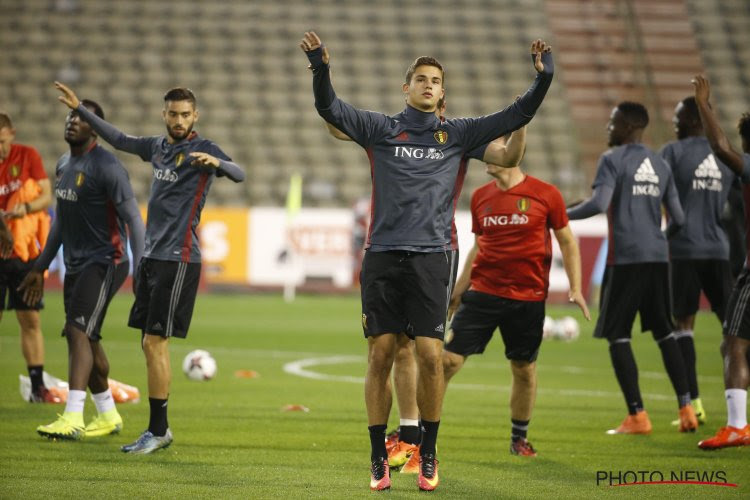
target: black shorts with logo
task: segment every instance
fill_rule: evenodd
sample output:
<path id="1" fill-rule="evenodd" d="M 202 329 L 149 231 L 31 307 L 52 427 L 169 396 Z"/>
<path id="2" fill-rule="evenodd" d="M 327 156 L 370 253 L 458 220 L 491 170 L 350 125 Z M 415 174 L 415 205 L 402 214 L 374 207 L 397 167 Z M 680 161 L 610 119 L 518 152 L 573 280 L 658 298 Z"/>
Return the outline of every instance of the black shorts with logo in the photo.
<path id="1" fill-rule="evenodd" d="M 127 278 L 129 266 L 129 261 L 124 261 L 117 264 L 93 263 L 86 266 L 78 273 L 66 273 L 64 281 L 64 303 L 66 315 L 66 323 L 82 331 L 92 340 L 100 340 L 102 324 L 109 304 L 112 298 Z"/>
<path id="2" fill-rule="evenodd" d="M 731 294 L 727 308 L 727 315 L 723 325 L 723 334 L 727 336 L 734 336 L 750 340 L 750 270 L 744 268 L 738 277 Z"/>
<path id="3" fill-rule="evenodd" d="M 18 310 L 39 310 L 43 308 L 43 301 L 41 300 L 36 304 L 29 306 L 23 300 L 23 294 L 17 290 L 27 273 L 32 269 L 35 259 L 25 262 L 18 258 L 11 258 L 9 259 L 0 259 L 0 311 L 5 309 L 9 310 L 13 309 Z"/>
<path id="4" fill-rule="evenodd" d="M 630 338 L 633 324 L 637 313 L 640 313 L 642 333 L 651 330 L 656 341 L 670 334 L 674 328 L 671 318 L 671 296 L 669 286 L 669 271 L 667 262 L 608 265 L 605 270 L 600 297 L 600 313 L 594 333 L 594 337 L 612 340 L 626 338 Z"/>
<path id="5" fill-rule="evenodd" d="M 505 347 L 505 357 L 510 360 L 534 362 L 536 360 L 543 337 L 543 328 L 545 313 L 545 301 L 519 301 L 470 290 L 462 294 L 462 301 L 452 321 L 449 335 L 446 339 L 446 350 L 466 357 L 470 355 L 483 353 L 496 328 L 499 328 Z"/>
<path id="6" fill-rule="evenodd" d="M 366 337 L 379 335 L 385 333 L 404 333 L 412 339 L 419 336 L 444 339 L 447 308 L 457 269 L 457 251 L 442 251 L 431 253 L 400 251 L 375 252 L 366 251 L 360 276 L 362 308 L 362 326 Z"/>
<path id="7" fill-rule="evenodd" d="M 130 312 L 128 325 L 145 333 L 165 337 L 173 337 L 185 338 L 189 328 L 199 284 L 201 264 L 195 263 L 157 260 L 143 257 L 136 273 L 136 300 Z"/>
<path id="8" fill-rule="evenodd" d="M 681 318 L 693 315 L 698 311 L 701 291 L 703 291 L 711 304 L 712 311 L 716 314 L 720 321 L 724 320 L 727 305 L 732 287 L 731 267 L 728 260 L 710 259 L 693 260 L 673 259 L 671 263 L 671 283 L 673 295 L 674 317 Z"/>

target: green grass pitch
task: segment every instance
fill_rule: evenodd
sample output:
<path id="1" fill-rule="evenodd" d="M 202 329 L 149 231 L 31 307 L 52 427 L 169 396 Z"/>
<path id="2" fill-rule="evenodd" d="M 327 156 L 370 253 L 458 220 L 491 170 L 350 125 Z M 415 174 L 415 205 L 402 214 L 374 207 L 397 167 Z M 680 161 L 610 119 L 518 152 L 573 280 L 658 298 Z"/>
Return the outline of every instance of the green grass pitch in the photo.
<path id="1" fill-rule="evenodd" d="M 363 396 L 366 344 L 361 333 L 358 297 L 300 296 L 292 305 L 270 295 L 200 295 L 188 339 L 171 341 L 173 379 L 168 418 L 176 440 L 170 448 L 147 456 L 127 456 L 118 447 L 135 439 L 149 422 L 145 367 L 137 331 L 125 327 L 131 296 L 120 292 L 111 305 L 104 328 L 104 347 L 110 358 L 112 378 L 140 387 L 142 402 L 118 406 L 126 424 L 121 435 L 76 442 L 52 442 L 37 436 L 35 427 L 52 421 L 63 406 L 25 404 L 18 393 L 18 373 L 25 373 L 14 316 L 5 312 L 0 328 L 0 498 L 373 498 L 369 490 L 369 442 Z M 538 363 L 539 391 L 529 435 L 540 456 L 530 460 L 508 454 L 510 426 L 508 405 L 510 374 L 499 337 L 494 339 L 485 355 L 472 357 L 447 389 L 438 441 L 441 483 L 434 495 L 445 498 L 661 498 L 750 497 L 750 448 L 703 452 L 695 444 L 725 423 L 719 322 L 711 315 L 702 314 L 698 317 L 696 342 L 702 398 L 710 421 L 694 434 L 680 434 L 669 422 L 677 416 L 676 402 L 657 347 L 648 335 L 635 334 L 634 345 L 645 402 L 655 429 L 650 436 L 607 436 L 604 431 L 619 424 L 626 412 L 604 342 L 591 338 L 592 323 L 582 323 L 581 338 L 575 342 L 544 341 Z M 668 481 L 670 474 L 720 473 L 739 487 L 700 485 L 646 485 L 613 487 L 597 482 L 597 471 L 660 471 Z M 61 294 L 49 293 L 43 315 L 48 372 L 67 380 L 66 344 L 59 335 L 63 322 Z M 217 360 L 219 372 L 212 382 L 190 382 L 179 368 L 186 353 L 195 348 L 208 349 Z M 390 498 L 416 498 L 419 494 L 415 477 L 394 473 Z M 548 308 L 551 316 L 580 315 L 572 308 Z M 310 413 L 279 411 L 287 403 L 310 407 Z M 260 378 L 235 379 L 235 370 L 257 370 Z M 87 422 L 96 411 L 88 398 L 85 413 Z M 395 406 L 388 428 L 398 424 Z M 284 370 L 295 367 L 308 378 Z"/>

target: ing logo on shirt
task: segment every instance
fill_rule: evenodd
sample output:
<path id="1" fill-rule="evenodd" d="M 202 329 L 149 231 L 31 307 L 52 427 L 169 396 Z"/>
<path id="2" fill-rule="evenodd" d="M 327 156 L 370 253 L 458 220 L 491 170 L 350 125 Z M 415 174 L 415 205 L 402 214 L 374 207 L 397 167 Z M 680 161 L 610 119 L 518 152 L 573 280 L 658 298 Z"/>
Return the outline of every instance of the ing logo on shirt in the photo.
<path id="1" fill-rule="evenodd" d="M 446 143 L 448 139 L 448 135 L 446 131 L 442 130 L 439 130 L 434 133 L 434 137 L 437 142 L 442 145 Z"/>
<path id="2" fill-rule="evenodd" d="M 526 198 L 522 198 L 517 201 L 517 208 L 523 213 L 524 213 L 529 210 L 530 206 L 530 200 Z"/>
<path id="3" fill-rule="evenodd" d="M 184 153 L 180 152 L 181 153 L 178 153 L 176 157 L 175 162 L 176 167 L 180 167 L 185 158 L 185 157 Z"/>
<path id="4" fill-rule="evenodd" d="M 83 184 L 85 180 L 85 177 L 83 173 L 82 172 L 78 172 L 76 176 L 75 183 L 77 187 L 81 187 Z"/>

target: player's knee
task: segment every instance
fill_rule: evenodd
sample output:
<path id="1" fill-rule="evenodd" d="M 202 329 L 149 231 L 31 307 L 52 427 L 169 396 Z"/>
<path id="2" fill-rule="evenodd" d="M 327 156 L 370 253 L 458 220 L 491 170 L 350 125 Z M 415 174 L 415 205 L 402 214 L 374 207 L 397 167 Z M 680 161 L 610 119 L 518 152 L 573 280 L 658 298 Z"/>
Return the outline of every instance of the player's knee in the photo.
<path id="1" fill-rule="evenodd" d="M 443 368 L 445 373 L 454 374 L 460 370 L 464 362 L 464 357 L 458 354 L 447 351 L 444 351 L 442 358 Z"/>
<path id="2" fill-rule="evenodd" d="M 41 332 L 41 324 L 39 312 L 31 309 L 26 311 L 17 311 L 17 317 L 23 335 L 34 335 Z"/>
<path id="3" fill-rule="evenodd" d="M 535 376 L 535 363 L 526 361 L 518 360 L 511 360 L 511 367 L 514 378 L 518 381 L 522 383 L 528 383 L 532 382 Z"/>

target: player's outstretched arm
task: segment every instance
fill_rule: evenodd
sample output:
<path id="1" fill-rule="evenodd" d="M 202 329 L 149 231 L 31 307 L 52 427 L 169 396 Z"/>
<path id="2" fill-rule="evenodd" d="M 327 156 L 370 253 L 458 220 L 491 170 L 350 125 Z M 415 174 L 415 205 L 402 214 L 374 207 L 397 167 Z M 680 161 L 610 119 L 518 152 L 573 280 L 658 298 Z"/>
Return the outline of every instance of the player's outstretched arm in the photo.
<path id="1" fill-rule="evenodd" d="M 562 253 L 563 263 L 569 282 L 570 287 L 569 294 L 569 301 L 578 305 L 587 321 L 591 319 L 587 305 L 582 293 L 581 262 L 579 247 L 569 225 L 554 231 L 555 236 L 559 244 Z"/>
<path id="2" fill-rule="evenodd" d="M 507 142 L 502 138 L 497 139 L 488 144 L 484 154 L 483 161 L 500 167 L 511 168 L 518 166 L 522 159 L 526 145 L 526 127 L 524 126 L 512 133 Z"/>
<path id="3" fill-rule="evenodd" d="M 591 198 L 567 210 L 568 217 L 572 220 L 585 219 L 606 211 L 611 201 L 614 191 L 611 186 L 600 184 L 595 187 Z"/>
<path id="4" fill-rule="evenodd" d="M 32 269 L 26 275 L 17 289 L 22 295 L 23 301 L 28 305 L 33 305 L 39 302 L 43 296 L 44 278 L 44 273 L 54 259 L 62 243 L 60 218 L 58 213 L 53 222 L 43 250 L 39 257 L 36 260 Z"/>
<path id="5" fill-rule="evenodd" d="M 461 296 L 469 289 L 471 280 L 471 269 L 478 251 L 478 238 L 475 234 L 475 241 L 474 245 L 468 254 L 461 273 L 457 280 L 452 293 L 448 309 L 448 313 L 447 317 L 450 322 L 455 312 L 461 304 Z"/>
<path id="6" fill-rule="evenodd" d="M 79 113 L 79 116 L 91 125 L 95 132 L 103 139 L 117 149 L 130 153 L 139 155 L 142 159 L 146 160 L 150 159 L 152 140 L 151 138 L 132 136 L 125 134 L 108 122 L 102 119 L 82 105 L 75 93 L 67 86 L 59 82 L 54 82 L 55 86 L 62 94 L 57 98 L 71 109 Z"/>
<path id="7" fill-rule="evenodd" d="M 464 134 L 463 144 L 470 150 L 480 145 L 485 144 L 503 135 L 516 130 L 530 122 L 544 99 L 553 79 L 554 69 L 551 47 L 544 41 L 537 39 L 531 44 L 531 56 L 534 67 L 537 72 L 536 78 L 524 94 L 509 106 L 502 110 L 484 117 L 468 120 L 469 125 Z"/>
<path id="8" fill-rule="evenodd" d="M 701 75 L 696 75 L 691 82 L 694 86 L 696 102 L 704 129 L 708 140 L 713 151 L 719 159 L 734 171 L 738 176 L 742 175 L 743 169 L 743 161 L 741 155 L 734 150 L 720 125 L 716 116 L 709 102 L 710 92 L 710 85 L 707 79 Z"/>
<path id="9" fill-rule="evenodd" d="M 201 167 L 209 167 L 214 168 L 220 171 L 229 178 L 235 182 L 242 182 L 245 178 L 245 174 L 244 170 L 234 163 L 230 161 L 218 158 L 205 152 L 193 152 L 189 154 L 195 159 L 191 163 L 192 166 Z"/>

